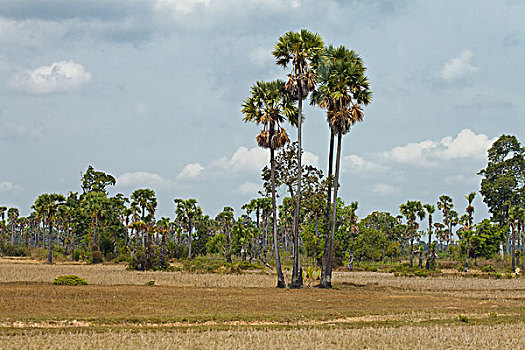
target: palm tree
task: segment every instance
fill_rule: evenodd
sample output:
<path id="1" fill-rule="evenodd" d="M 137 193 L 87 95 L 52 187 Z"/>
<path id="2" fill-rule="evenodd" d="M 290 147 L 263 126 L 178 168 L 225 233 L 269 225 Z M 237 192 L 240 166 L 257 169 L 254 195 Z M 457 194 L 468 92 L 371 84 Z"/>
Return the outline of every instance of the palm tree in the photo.
<path id="1" fill-rule="evenodd" d="M 298 135 L 297 166 L 297 182 L 296 205 L 294 216 L 293 232 L 294 244 L 294 259 L 291 284 L 290 282 L 290 288 L 300 288 L 303 286 L 302 275 L 299 258 L 299 217 L 301 194 L 301 178 L 302 168 L 301 164 L 302 148 L 302 102 L 315 87 L 316 83 L 315 68 L 316 62 L 323 50 L 324 45 L 320 36 L 303 28 L 300 32 L 289 31 L 279 38 L 274 50 L 272 53 L 276 59 L 276 64 L 286 69 L 290 65 L 291 69 L 286 85 L 286 89 L 298 100 L 297 119 Z"/>
<path id="2" fill-rule="evenodd" d="M 15 233 L 19 216 L 19 209 L 15 207 L 13 207 L 8 209 L 7 213 L 9 221 L 9 225 L 11 226 L 11 239 L 10 237 L 11 244 L 15 244 Z"/>
<path id="3" fill-rule="evenodd" d="M 452 222 L 449 220 L 451 219 L 449 214 L 450 212 L 454 207 L 453 202 L 451 197 L 447 195 L 444 195 L 440 196 L 437 202 L 437 208 L 442 211 L 443 222 L 444 226 L 448 228 L 449 232 L 448 233 L 449 237 L 452 233 L 451 230 Z M 448 241 L 447 243 L 447 252 L 448 250 Z"/>
<path id="4" fill-rule="evenodd" d="M 227 263 L 232 264 L 231 253 L 231 230 L 234 220 L 234 208 L 228 207 L 224 207 L 222 212 L 218 214 L 215 220 L 219 222 L 223 229 L 225 238 L 225 254 Z"/>
<path id="5" fill-rule="evenodd" d="M 474 208 L 472 205 L 472 203 L 476 195 L 476 192 L 472 192 L 465 196 L 467 200 L 468 204 L 466 208 L 467 218 L 466 222 L 467 226 L 464 229 L 463 234 L 466 241 L 466 258 L 465 263 L 464 272 L 468 272 L 468 267 L 470 248 L 470 239 L 473 233 L 473 226 L 472 228 Z"/>
<path id="6" fill-rule="evenodd" d="M 82 195 L 81 207 L 85 214 L 91 217 L 92 232 L 93 236 L 92 253 L 92 263 L 100 262 L 96 252 L 100 252 L 100 246 L 101 236 L 100 223 L 103 210 L 107 203 L 108 199 L 105 193 L 101 191 L 92 191 Z"/>
<path id="7" fill-rule="evenodd" d="M 425 216 L 425 212 L 421 203 L 422 202 L 409 200 L 405 203 L 400 205 L 400 210 L 401 214 L 405 217 L 409 226 L 409 232 L 408 237 L 410 246 L 409 251 L 409 257 L 410 263 L 409 267 L 412 268 L 413 266 L 413 242 L 416 236 L 417 227 L 416 218 L 419 218 L 419 220 L 423 220 Z"/>
<path id="8" fill-rule="evenodd" d="M 65 201 L 65 197 L 63 195 L 54 193 L 50 194 L 45 193 L 38 196 L 34 203 L 32 207 L 38 214 L 42 218 L 44 219 L 48 226 L 49 233 L 48 234 L 48 242 L 49 246 L 48 257 L 48 262 L 52 264 L 52 238 L 53 224 L 56 218 L 59 204 Z"/>
<path id="9" fill-rule="evenodd" d="M 277 275 L 278 279 L 277 287 L 282 288 L 286 287 L 281 267 L 278 245 L 277 228 L 277 222 L 275 186 L 275 150 L 282 148 L 290 140 L 285 129 L 280 125 L 287 119 L 294 124 L 297 110 L 294 104 L 293 96 L 285 90 L 285 85 L 283 81 L 276 80 L 269 82 L 264 82 L 258 81 L 251 89 L 251 97 L 245 99 L 242 105 L 242 112 L 245 116 L 243 120 L 246 122 L 253 122 L 264 125 L 262 129 L 256 138 L 259 146 L 270 150 L 271 179 L 272 197 L 273 225 L 273 240 Z"/>
<path id="10" fill-rule="evenodd" d="M 344 213 L 346 224 L 346 229 L 347 233 L 350 233 L 350 249 L 349 256 L 350 254 L 349 260 L 348 267 L 350 271 L 353 271 L 354 247 L 353 248 L 354 242 L 354 236 L 358 230 L 357 222 L 358 216 L 357 218 L 356 212 L 358 208 L 358 202 L 354 200 L 349 206 L 345 208 L 345 215 Z"/>
<path id="11" fill-rule="evenodd" d="M 372 94 L 370 90 L 368 79 L 365 75 L 366 69 L 362 60 L 353 50 L 349 50 L 343 46 L 336 48 L 329 46 L 326 51 L 328 59 L 327 63 L 319 68 L 318 80 L 320 85 L 318 91 L 313 96 L 312 101 L 327 110 L 328 123 L 332 134 L 337 136 L 337 150 L 334 182 L 333 186 L 334 190 L 332 202 L 331 222 L 327 220 L 331 227 L 327 232 L 330 236 L 325 236 L 325 246 L 321 276 L 320 287 L 331 288 L 333 246 L 336 222 L 337 195 L 339 184 L 339 176 L 342 140 L 342 136 L 348 133 L 354 124 L 363 120 L 364 114 L 361 106 L 371 103 Z M 333 146 L 331 145 L 332 150 L 329 156 L 329 166 L 328 179 L 332 176 L 331 171 L 333 159 Z"/>
<path id="12" fill-rule="evenodd" d="M 424 207 L 428 214 L 429 229 L 428 231 L 429 233 L 427 247 L 427 259 L 426 266 L 425 266 L 427 270 L 430 269 L 431 254 L 432 254 L 430 247 L 431 247 L 432 237 L 432 225 L 433 213 L 435 212 L 435 208 L 434 205 L 428 204 L 424 204 Z"/>
<path id="13" fill-rule="evenodd" d="M 192 239 L 192 233 L 194 226 L 195 220 L 202 214 L 202 210 L 197 204 L 197 199 L 189 199 L 185 200 L 177 197 L 174 201 L 176 205 L 175 213 L 183 223 L 187 225 L 188 233 L 188 258 L 192 260 L 192 245 L 191 247 Z"/>

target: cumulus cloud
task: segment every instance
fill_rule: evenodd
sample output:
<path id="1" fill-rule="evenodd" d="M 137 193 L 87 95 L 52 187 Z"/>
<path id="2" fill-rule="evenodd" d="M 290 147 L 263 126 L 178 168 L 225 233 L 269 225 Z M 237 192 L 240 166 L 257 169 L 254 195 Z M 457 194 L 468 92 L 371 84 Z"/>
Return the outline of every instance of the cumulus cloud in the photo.
<path id="1" fill-rule="evenodd" d="M 401 163 L 414 165 L 431 168 L 438 167 L 448 161 L 461 160 L 483 160 L 487 151 L 496 139 L 489 139 L 485 134 L 475 134 L 471 129 L 462 129 L 455 138 L 449 136 L 442 139 L 439 142 L 427 140 L 417 143 L 410 143 L 404 146 L 395 147 L 390 151 L 382 154 L 386 159 Z"/>
<path id="2" fill-rule="evenodd" d="M 204 168 L 201 164 L 197 163 L 190 163 L 192 164 L 187 164 L 183 169 L 178 175 L 177 177 L 181 179 L 188 179 L 195 178 L 202 174 L 204 170 Z"/>
<path id="3" fill-rule="evenodd" d="M 262 189 L 260 184 L 255 183 L 251 182 L 245 182 L 241 184 L 235 189 L 236 194 L 237 193 L 243 195 L 248 195 L 252 196 L 257 195 L 260 190 Z"/>
<path id="4" fill-rule="evenodd" d="M 269 151 L 256 147 L 249 149 L 241 145 L 233 154 L 230 158 L 226 157 L 222 157 L 211 162 L 211 167 L 222 170 L 232 172 L 242 172 L 259 173 L 264 166 L 268 164 L 269 158 Z"/>
<path id="5" fill-rule="evenodd" d="M 318 164 L 319 158 L 316 154 L 309 152 L 307 152 L 305 151 L 302 156 L 302 164 L 304 165 L 308 164 L 313 166 L 318 167 Z"/>
<path id="6" fill-rule="evenodd" d="M 48 66 L 42 66 L 32 70 L 28 70 L 22 74 L 14 76 L 11 80 L 11 85 L 16 88 L 31 93 L 44 94 L 72 90 L 76 89 L 87 83 L 91 80 L 91 74 L 85 70 L 84 66 L 70 60 L 55 62 Z"/>
<path id="7" fill-rule="evenodd" d="M 18 186 L 10 182 L 6 181 L 1 181 L 0 184 L 0 193 L 5 193 L 14 191 L 19 188 L 18 187 Z"/>
<path id="8" fill-rule="evenodd" d="M 153 173 L 141 171 L 136 172 L 131 172 L 125 173 L 117 177 L 117 185 L 124 187 L 151 187 L 164 188 L 173 186 L 174 182 L 168 179 L 166 179 L 160 175 Z"/>
<path id="9" fill-rule="evenodd" d="M 451 59 L 445 63 L 440 72 L 440 76 L 444 81 L 449 82 L 453 82 L 465 79 L 472 77 L 475 73 L 479 71 L 480 67 L 475 67 L 471 62 L 474 53 L 470 50 L 465 50 L 457 57 Z"/>
<path id="10" fill-rule="evenodd" d="M 342 162 L 342 170 L 346 172 L 367 173 L 379 173 L 387 171 L 388 169 L 387 167 L 381 164 L 368 160 L 356 155 L 344 156 Z"/>
<path id="11" fill-rule="evenodd" d="M 388 196 L 400 193 L 400 189 L 387 184 L 381 183 L 377 184 L 376 184 L 372 187 L 371 192 L 377 195 L 382 196 Z"/>

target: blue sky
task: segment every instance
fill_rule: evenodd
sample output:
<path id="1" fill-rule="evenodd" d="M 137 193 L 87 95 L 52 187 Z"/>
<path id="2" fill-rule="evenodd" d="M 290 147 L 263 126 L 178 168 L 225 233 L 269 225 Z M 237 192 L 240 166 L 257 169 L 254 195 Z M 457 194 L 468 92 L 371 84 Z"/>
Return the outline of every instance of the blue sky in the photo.
<path id="1" fill-rule="evenodd" d="M 364 58 L 375 99 L 365 110 L 365 120 L 344 137 L 341 197 L 347 202 L 359 200 L 361 217 L 376 209 L 398 213 L 398 205 L 411 198 L 434 204 L 440 194 L 451 194 L 460 213 L 464 212 L 466 193 L 479 190 L 480 177 L 475 173 L 486 166 L 486 150 L 501 133 L 513 134 L 524 142 L 524 72 L 525 3 L 517 1 L 328 1 L 155 0 L 72 1 L 1 0 L 0 15 L 0 204 L 19 207 L 25 216 L 37 195 L 44 192 L 80 191 L 80 176 L 90 164 L 117 177 L 117 185 L 111 192 L 129 194 L 136 188 L 153 187 L 159 199 L 159 215 L 173 216 L 173 197 L 197 198 L 206 213 L 214 216 L 227 204 L 239 210 L 260 189 L 260 170 L 267 161 L 267 154 L 255 145 L 256 126 L 243 124 L 239 107 L 255 80 L 284 79 L 287 72 L 275 65 L 271 53 L 278 37 L 287 31 L 305 28 L 319 33 L 327 44 L 344 45 L 358 52 Z M 307 106 L 304 133 L 305 160 L 325 170 L 327 161 L 328 131 L 323 111 Z M 488 215 L 478 193 L 475 203 L 477 219 Z M 293 140 L 297 132 L 288 126 Z"/>

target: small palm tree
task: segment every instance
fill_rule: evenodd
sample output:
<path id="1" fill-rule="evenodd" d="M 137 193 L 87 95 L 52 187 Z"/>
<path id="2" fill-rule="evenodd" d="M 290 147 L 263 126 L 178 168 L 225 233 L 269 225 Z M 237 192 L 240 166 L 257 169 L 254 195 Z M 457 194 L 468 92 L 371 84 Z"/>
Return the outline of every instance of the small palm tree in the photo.
<path id="1" fill-rule="evenodd" d="M 413 244 L 416 237 L 416 233 L 418 225 L 415 219 L 423 220 L 425 216 L 425 212 L 421 202 L 408 200 L 407 202 L 399 206 L 401 214 L 405 217 L 409 226 L 409 231 L 408 235 L 409 243 L 409 258 L 410 268 L 414 267 L 413 266 L 413 255 L 414 251 Z"/>
<path id="2" fill-rule="evenodd" d="M 189 199 L 185 200 L 177 197 L 174 201 L 176 205 L 175 213 L 182 223 L 187 224 L 188 234 L 188 258 L 192 260 L 192 232 L 194 228 L 195 222 L 202 214 L 202 210 L 197 204 L 197 199 Z"/>
<path id="3" fill-rule="evenodd" d="M 297 113 L 293 96 L 285 90 L 285 83 L 279 80 L 268 82 L 264 82 L 258 81 L 251 89 L 251 96 L 244 101 L 242 105 L 242 112 L 245 116 L 243 120 L 246 122 L 253 122 L 264 127 L 256 137 L 259 146 L 270 150 L 271 179 L 272 195 L 273 227 L 274 252 L 278 280 L 277 287 L 282 289 L 286 286 L 281 267 L 278 245 L 277 220 L 277 210 L 275 190 L 275 151 L 283 147 L 289 141 L 288 132 L 280 125 L 287 119 L 295 125 Z"/>

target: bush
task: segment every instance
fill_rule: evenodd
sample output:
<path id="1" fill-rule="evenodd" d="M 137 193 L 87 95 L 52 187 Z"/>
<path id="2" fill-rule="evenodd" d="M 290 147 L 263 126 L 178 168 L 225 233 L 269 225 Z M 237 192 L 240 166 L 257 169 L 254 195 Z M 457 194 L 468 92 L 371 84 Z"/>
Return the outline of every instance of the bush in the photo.
<path id="1" fill-rule="evenodd" d="M 155 285 L 155 281 L 153 280 L 149 280 L 151 281 L 148 281 L 144 284 L 147 286 L 151 286 Z"/>
<path id="2" fill-rule="evenodd" d="M 481 272 L 492 273 L 498 272 L 497 271 L 495 267 L 489 264 L 490 265 L 486 265 L 481 268 Z"/>
<path id="3" fill-rule="evenodd" d="M 464 323 L 468 323 L 469 322 L 469 318 L 465 315 L 459 315 L 458 318 L 459 321 Z"/>
<path id="4" fill-rule="evenodd" d="M 104 256 L 102 252 L 100 251 L 94 251 L 92 257 L 92 263 L 96 264 L 98 263 L 102 263 L 104 260 Z"/>
<path id="5" fill-rule="evenodd" d="M 55 279 L 53 283 L 56 285 L 67 285 L 71 286 L 86 285 L 88 284 L 85 280 L 75 275 L 67 275 L 65 276 L 60 276 Z"/>
<path id="6" fill-rule="evenodd" d="M 24 257 L 28 255 L 27 249 L 26 249 L 25 245 L 15 244 L 17 245 L 8 244 L 4 244 L 0 246 L 0 250 L 4 256 L 9 256 Z"/>
<path id="7" fill-rule="evenodd" d="M 82 256 L 82 251 L 78 249 L 75 249 L 73 252 L 73 257 L 74 261 L 79 261 L 81 256 Z"/>

